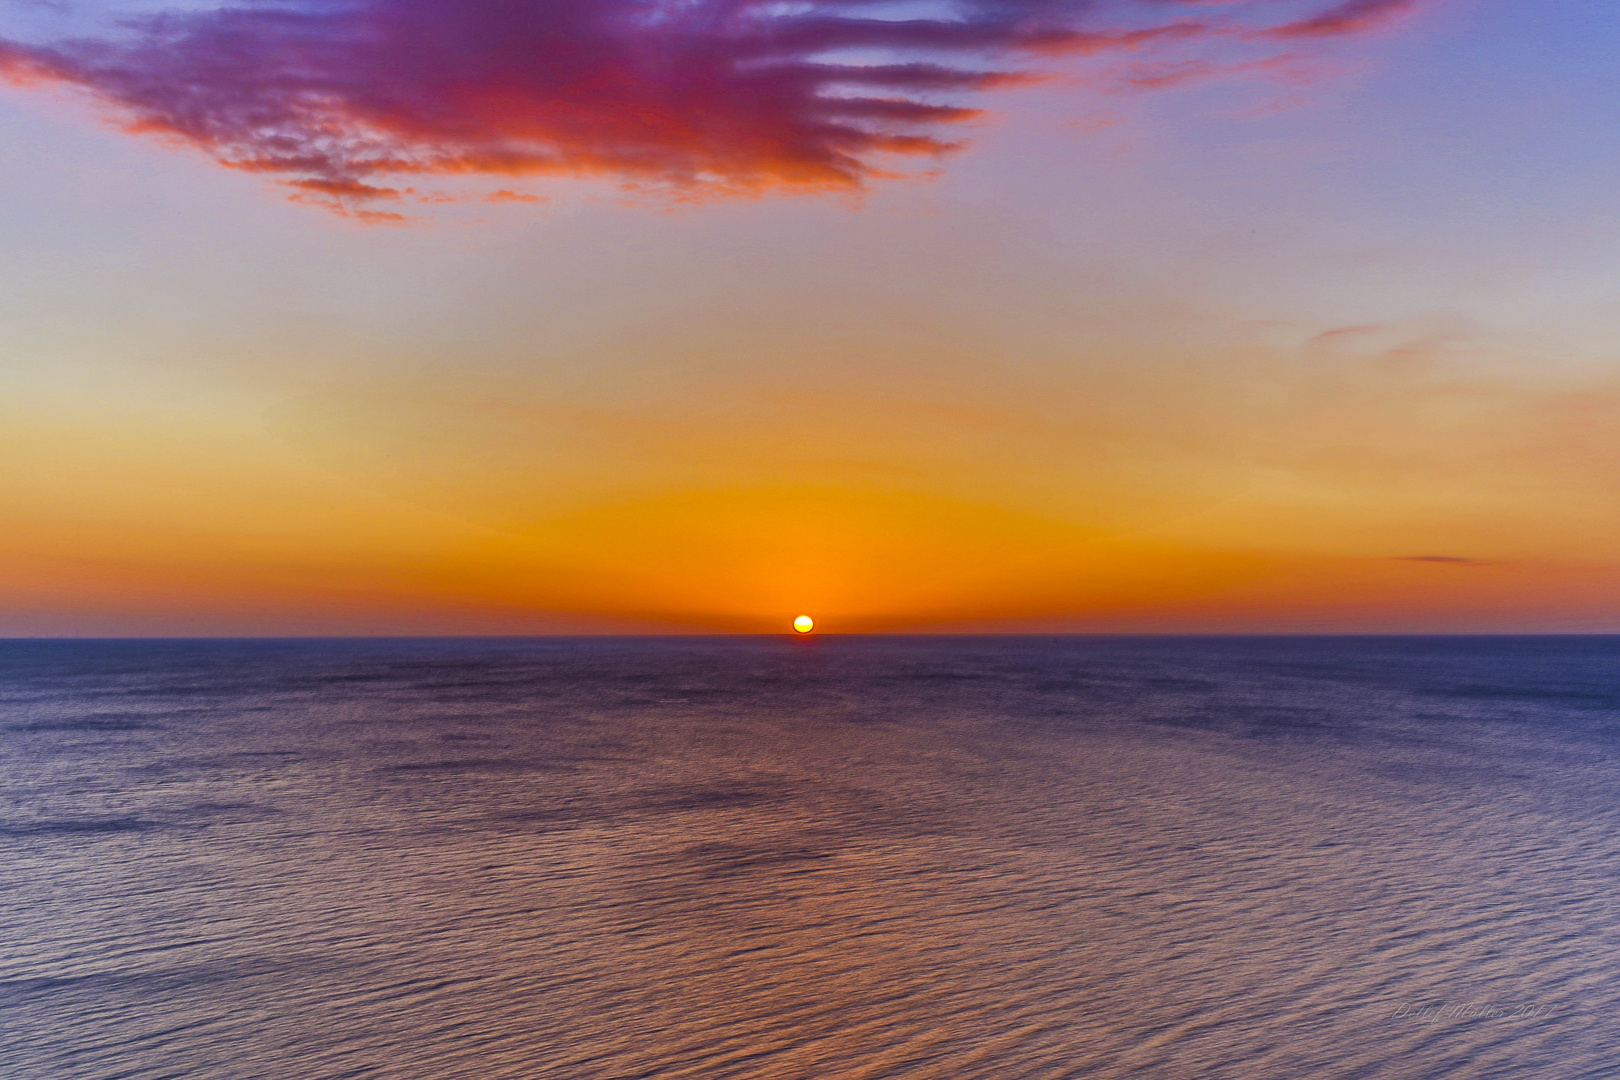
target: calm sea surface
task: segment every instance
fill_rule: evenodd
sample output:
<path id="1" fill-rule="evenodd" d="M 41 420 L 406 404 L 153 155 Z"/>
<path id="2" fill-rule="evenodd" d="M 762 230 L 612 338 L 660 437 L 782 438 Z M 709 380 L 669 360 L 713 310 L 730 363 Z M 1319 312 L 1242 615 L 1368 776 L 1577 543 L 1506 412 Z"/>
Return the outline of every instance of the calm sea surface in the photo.
<path id="1" fill-rule="evenodd" d="M 597 1078 L 1144 1078 L 1261 1080 L 1620 1077 L 1620 639 L 820 638 L 0 643 L 0 1077 L 10 1080 L 190 1077 L 226 1080 Z"/>

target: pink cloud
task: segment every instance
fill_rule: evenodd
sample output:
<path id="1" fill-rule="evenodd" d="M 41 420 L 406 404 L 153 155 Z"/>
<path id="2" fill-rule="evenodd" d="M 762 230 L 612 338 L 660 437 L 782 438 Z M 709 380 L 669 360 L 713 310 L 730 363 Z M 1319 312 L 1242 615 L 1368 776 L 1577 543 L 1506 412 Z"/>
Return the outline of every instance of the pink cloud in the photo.
<path id="1" fill-rule="evenodd" d="M 1190 19 L 1155 0 L 970 0 L 910 18 L 881 17 L 873 0 L 440 0 L 251 0 L 214 10 L 145 17 L 104 38 L 29 44 L 0 40 L 0 74 L 16 83 L 72 85 L 112 108 L 130 131 L 161 135 L 199 147 L 228 167 L 276 176 L 295 188 L 295 198 L 341 208 L 416 194 L 396 185 L 408 176 L 604 175 L 639 188 L 650 184 L 701 193 L 860 187 L 889 155 L 938 155 L 957 147 L 949 127 L 978 115 L 972 96 L 1029 79 L 1043 56 L 1164 51 L 1162 62 L 1142 69 L 1141 86 L 1169 85 L 1216 62 L 1174 52 L 1199 42 L 1333 36 L 1364 30 L 1418 0 L 1349 0 L 1281 25 L 1262 22 L 1266 3 L 1226 4 L 1219 19 Z M 367 219 L 392 220 L 400 216 L 376 210 Z M 495 198 L 521 199 L 504 186 Z"/>
<path id="2" fill-rule="evenodd" d="M 1267 33 L 1276 37 L 1321 37 L 1357 33 L 1383 26 L 1415 10 L 1423 0 L 1346 0 L 1324 12 L 1270 29 Z"/>

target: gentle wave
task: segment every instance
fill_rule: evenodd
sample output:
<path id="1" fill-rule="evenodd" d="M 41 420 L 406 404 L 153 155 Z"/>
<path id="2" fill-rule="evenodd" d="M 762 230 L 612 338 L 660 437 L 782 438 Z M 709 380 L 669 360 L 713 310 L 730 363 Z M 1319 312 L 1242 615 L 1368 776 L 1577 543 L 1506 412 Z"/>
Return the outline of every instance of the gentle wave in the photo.
<path id="1" fill-rule="evenodd" d="M 766 638 L 0 644 L 0 1074 L 9 1080 L 671 1078 L 1523 1078 L 1612 1077 L 1619 1038 L 1620 641 L 1609 639 Z"/>

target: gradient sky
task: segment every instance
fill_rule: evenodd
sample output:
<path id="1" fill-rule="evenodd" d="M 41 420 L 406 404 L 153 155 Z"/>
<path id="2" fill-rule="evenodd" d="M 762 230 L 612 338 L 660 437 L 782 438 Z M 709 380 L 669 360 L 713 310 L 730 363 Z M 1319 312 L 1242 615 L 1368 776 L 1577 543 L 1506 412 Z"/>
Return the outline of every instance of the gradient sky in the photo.
<path id="1" fill-rule="evenodd" d="M 1620 66 L 1620 8 L 1595 0 L 1113 2 L 652 4 L 621 0 L 364 0 L 240 5 L 34 2 L 0 13 L 0 235 L 0 633 L 15 635 L 781 631 L 802 610 L 828 631 L 1620 631 Z"/>

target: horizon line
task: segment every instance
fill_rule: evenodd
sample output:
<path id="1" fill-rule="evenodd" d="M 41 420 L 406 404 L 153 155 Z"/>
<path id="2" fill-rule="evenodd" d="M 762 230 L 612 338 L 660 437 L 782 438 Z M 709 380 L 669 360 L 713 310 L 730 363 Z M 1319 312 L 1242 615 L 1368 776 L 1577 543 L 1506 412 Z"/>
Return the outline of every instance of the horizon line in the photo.
<path id="1" fill-rule="evenodd" d="M 1620 638 L 1620 630 L 1612 631 L 1090 631 L 1005 631 L 817 632 L 806 634 L 791 632 L 560 633 L 506 634 L 396 634 L 166 635 L 52 635 L 42 636 L 0 635 L 0 644 L 17 643 L 123 642 L 257 642 L 348 641 L 506 641 L 567 640 L 662 640 L 732 638 L 774 638 L 801 641 L 823 638 L 954 638 L 1225 639 L 1311 638 L 1330 639 L 1539 638 Z"/>

